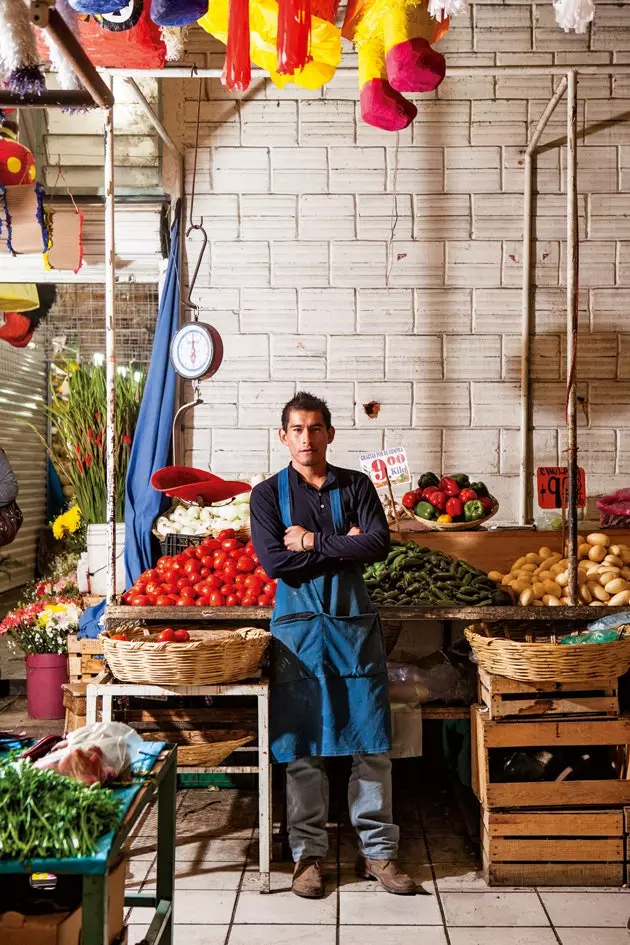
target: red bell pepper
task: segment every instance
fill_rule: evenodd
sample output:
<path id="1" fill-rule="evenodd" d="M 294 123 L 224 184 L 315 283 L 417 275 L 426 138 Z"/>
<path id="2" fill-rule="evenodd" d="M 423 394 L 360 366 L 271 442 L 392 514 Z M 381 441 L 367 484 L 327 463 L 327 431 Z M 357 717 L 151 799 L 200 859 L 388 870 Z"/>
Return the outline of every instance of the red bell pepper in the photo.
<path id="1" fill-rule="evenodd" d="M 436 491 L 437 487 L 435 486 L 429 486 L 421 490 L 421 499 L 428 499 L 428 497 L 432 492 Z"/>
<path id="2" fill-rule="evenodd" d="M 439 490 L 435 488 L 426 498 L 431 504 L 440 511 L 444 511 L 447 503 L 447 495 Z"/>
<path id="3" fill-rule="evenodd" d="M 459 497 L 452 497 L 447 500 L 445 508 L 446 513 L 451 516 L 454 521 L 464 515 L 464 504 Z"/>
<path id="4" fill-rule="evenodd" d="M 465 488 L 460 491 L 459 497 L 464 504 L 467 502 L 478 498 L 477 493 L 473 490 L 469 488 Z"/>
<path id="5" fill-rule="evenodd" d="M 438 486 L 439 490 L 450 496 L 458 496 L 460 492 L 460 486 L 455 480 L 448 477 L 443 477 L 440 481 Z"/>
<path id="6" fill-rule="evenodd" d="M 480 501 L 486 513 L 488 514 L 492 511 L 493 507 L 493 503 L 491 499 L 487 497 L 479 497 L 478 501 Z"/>
<path id="7" fill-rule="evenodd" d="M 408 509 L 414 509 L 416 504 L 417 504 L 416 491 L 414 490 L 404 494 L 401 501 L 403 506 Z"/>

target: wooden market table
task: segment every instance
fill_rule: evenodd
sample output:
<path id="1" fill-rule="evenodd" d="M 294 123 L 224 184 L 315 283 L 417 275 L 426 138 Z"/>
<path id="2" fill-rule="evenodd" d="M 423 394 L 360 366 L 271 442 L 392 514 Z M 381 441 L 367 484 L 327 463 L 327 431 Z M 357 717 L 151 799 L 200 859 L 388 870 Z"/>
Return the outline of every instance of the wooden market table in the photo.
<path id="1" fill-rule="evenodd" d="M 86 858 L 34 859 L 25 863 L 12 859 L 0 859 L 0 875 L 16 874 L 50 873 L 54 875 L 82 875 L 82 945 L 109 945 L 107 884 L 109 872 L 119 861 L 131 832 L 148 805 L 157 799 L 157 877 L 155 893 L 141 893 L 125 895 L 125 906 L 150 907 L 154 910 L 152 920 L 143 942 L 147 945 L 172 945 L 173 905 L 175 864 L 176 800 L 176 747 L 168 746 L 161 751 L 149 773 L 137 784 L 117 790 L 126 809 L 119 828 L 100 839 L 95 855 Z"/>

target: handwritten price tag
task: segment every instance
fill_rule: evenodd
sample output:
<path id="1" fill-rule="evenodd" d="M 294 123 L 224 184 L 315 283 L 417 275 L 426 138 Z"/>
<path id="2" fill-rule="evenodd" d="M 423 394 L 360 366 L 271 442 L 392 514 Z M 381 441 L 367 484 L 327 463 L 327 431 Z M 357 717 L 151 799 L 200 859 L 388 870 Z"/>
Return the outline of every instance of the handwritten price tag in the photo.
<path id="1" fill-rule="evenodd" d="M 392 486 L 399 485 L 404 485 L 410 482 L 411 478 L 405 449 L 401 447 L 359 455 L 360 462 L 362 471 L 369 475 L 376 488 L 387 488 L 388 479 Z"/>
<path id="2" fill-rule="evenodd" d="M 559 509 L 566 508 L 568 504 L 568 472 L 567 467 L 538 467 L 537 474 L 538 504 L 543 509 Z M 586 507 L 586 483 L 584 468 L 578 467 L 578 483 L 577 506 L 581 508 Z"/>

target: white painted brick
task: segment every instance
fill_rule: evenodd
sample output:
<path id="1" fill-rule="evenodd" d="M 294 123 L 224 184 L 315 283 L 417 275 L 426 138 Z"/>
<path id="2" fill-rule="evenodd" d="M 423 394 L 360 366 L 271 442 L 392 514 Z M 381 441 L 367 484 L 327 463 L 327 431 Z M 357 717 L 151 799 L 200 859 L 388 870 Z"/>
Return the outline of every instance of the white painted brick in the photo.
<path id="1" fill-rule="evenodd" d="M 606 147 L 600 146 L 595 147 L 581 146 L 578 164 L 578 190 L 582 193 L 612 193 L 618 190 L 617 148 L 610 146 Z M 563 173 L 563 188 L 566 188 L 566 148 L 559 149 Z M 624 171 L 624 154 L 627 150 L 630 157 L 630 149 L 621 148 L 621 163 L 622 176 Z"/>
<path id="2" fill-rule="evenodd" d="M 351 336 L 335 335 L 330 337 L 329 348 L 328 373 L 329 379 L 380 380 L 384 378 L 385 352 L 385 338 L 381 336 L 355 335 Z"/>
<path id="3" fill-rule="evenodd" d="M 523 198 L 519 195 L 497 193 L 489 194 L 477 194 L 473 196 L 473 235 L 475 239 L 501 238 L 514 240 L 522 238 L 523 224 Z"/>
<path id="4" fill-rule="evenodd" d="M 441 471 L 442 457 L 442 430 L 438 428 L 431 430 L 418 430 L 397 426 L 385 430 L 384 449 L 401 446 L 405 448 L 413 480 L 420 474 L 430 469 L 437 473 Z"/>
<path id="5" fill-rule="evenodd" d="M 493 527 L 500 525 L 513 525 L 519 518 L 519 499 L 518 484 L 519 480 L 515 477 L 491 475 L 484 474 L 480 477 L 484 481 L 491 495 L 495 497 L 499 504 L 499 511 L 492 523 Z"/>
<path id="6" fill-rule="evenodd" d="M 496 85 L 496 95 L 498 99 L 523 99 L 550 98 L 553 91 L 555 79 L 550 76 L 527 76 L 527 82 L 523 82 L 523 76 L 513 75 L 498 75 Z M 533 63 L 528 55 L 528 64 L 534 65 L 538 63 Z M 523 62 L 522 53 L 518 58 Z"/>
<path id="7" fill-rule="evenodd" d="M 534 271 L 532 278 L 533 283 L 538 286 L 557 286 L 559 282 L 560 246 L 557 242 L 538 242 L 533 245 Z M 503 251 L 502 284 L 507 285 L 522 285 L 522 242 L 505 241 Z"/>
<path id="8" fill-rule="evenodd" d="M 449 471 L 464 469 L 469 474 L 473 473 L 477 475 L 495 474 L 499 473 L 499 430 L 465 430 L 461 429 L 454 436 L 445 436 L 444 440 L 443 461 L 445 470 Z"/>
<path id="9" fill-rule="evenodd" d="M 598 194 L 591 194 L 590 203 L 590 239 L 626 239 L 630 237 L 630 194 Z"/>
<path id="10" fill-rule="evenodd" d="M 244 105 L 242 112 L 242 144 L 246 146 L 292 146 L 298 144 L 297 129 L 297 103 L 286 99 L 281 101 L 249 102 Z"/>
<path id="11" fill-rule="evenodd" d="M 630 359 L 628 359 L 626 355 L 630 347 L 630 334 L 624 333 L 619 333 L 619 350 L 624 355 L 619 357 L 618 375 L 620 379 L 626 379 L 630 378 Z"/>
<path id="12" fill-rule="evenodd" d="M 630 470 L 630 441 L 627 430 L 618 430 L 617 437 L 617 472 L 625 477 L 622 481 L 617 483 L 612 487 L 609 485 L 598 494 L 609 494 L 613 492 L 618 488 L 627 486 L 627 475 Z M 588 481 L 591 489 L 593 480 L 591 476 Z"/>
<path id="13" fill-rule="evenodd" d="M 221 370 L 226 376 L 237 377 L 246 377 L 252 380 L 268 380 L 270 376 L 269 369 L 269 336 L 262 334 L 254 334 L 248 335 L 234 334 L 223 336 L 224 352 L 224 359 Z"/>
<path id="14" fill-rule="evenodd" d="M 591 426 L 609 428 L 613 426 L 626 428 L 630 426 L 630 381 L 622 380 L 616 382 L 592 380 L 589 385 L 589 417 Z"/>
<path id="15" fill-rule="evenodd" d="M 209 234 L 215 234 L 226 240 L 239 238 L 239 197 L 235 194 L 200 194 L 195 196 L 194 209 L 195 219 L 199 216 L 203 217 L 204 224 Z M 192 249 L 192 255 L 196 261 L 195 253 L 199 251 L 198 241 L 194 241 L 196 248 Z M 186 242 L 190 242 L 190 237 Z"/>
<path id="16" fill-rule="evenodd" d="M 412 219 L 411 196 L 407 194 L 397 194 L 371 194 L 358 196 L 357 233 L 359 239 L 389 239 L 394 228 L 396 238 L 412 238 Z"/>
<path id="17" fill-rule="evenodd" d="M 362 287 L 381 286 L 385 283 L 386 271 L 386 246 L 384 242 L 353 241 L 337 242 L 332 243 L 332 258 L 331 281 L 334 286 L 353 286 Z"/>
<path id="18" fill-rule="evenodd" d="M 299 200 L 299 216 L 300 238 L 305 240 L 338 239 L 352 239 L 355 235 L 355 213 L 354 198 L 350 195 L 343 195 L 302 195 Z"/>
<path id="19" fill-rule="evenodd" d="M 272 281 L 274 285 L 283 286 L 309 286 L 313 287 L 327 285 L 329 281 L 328 246 L 327 242 L 300 242 L 295 241 L 274 241 L 271 245 L 272 271 Z"/>
<path id="20" fill-rule="evenodd" d="M 384 383 L 357 383 L 356 400 L 356 427 L 384 427 L 398 424 L 406 426 L 411 425 L 411 413 L 412 383 L 393 383 L 388 381 Z M 373 401 L 380 403 L 380 409 L 377 417 L 370 419 L 364 409 L 364 405 Z"/>
<path id="21" fill-rule="evenodd" d="M 290 379 L 295 380 L 298 376 L 308 381 L 323 379 L 326 375 L 326 338 L 322 335 L 285 334 L 271 336 L 271 351 L 272 377 L 279 380 L 284 379 Z"/>
<path id="22" fill-rule="evenodd" d="M 328 455 L 332 464 L 343 468 L 360 469 L 360 463 L 359 458 L 362 453 L 375 451 L 383 448 L 383 429 L 363 430 L 353 430 L 339 429 L 332 444 L 329 448 Z"/>
<path id="23" fill-rule="evenodd" d="M 216 192 L 233 193 L 255 193 L 268 192 L 270 183 L 269 158 L 269 151 L 265 148 L 216 147 L 213 152 L 213 187 Z"/>
<path id="24" fill-rule="evenodd" d="M 270 270 L 269 265 L 269 244 L 265 242 L 213 242 L 211 250 L 212 274 L 213 284 L 219 286 L 245 286 L 264 285 L 269 283 Z"/>
<path id="25" fill-rule="evenodd" d="M 439 41 L 439 48 L 443 55 L 447 57 L 454 52 L 466 52 L 471 50 L 473 45 L 473 40 L 471 16 L 470 12 L 460 14 L 451 21 L 451 26 L 448 33 Z"/>
<path id="26" fill-rule="evenodd" d="M 186 429 L 193 428 L 205 431 L 209 452 L 210 444 L 208 431 L 217 426 L 231 426 L 236 424 L 237 416 L 238 387 L 236 383 L 219 382 L 213 379 L 201 383 L 201 395 L 204 403 L 199 405 L 193 410 L 184 415 Z M 185 383 L 185 398 L 183 402 L 190 402 L 193 398 L 192 386 Z"/>
<path id="27" fill-rule="evenodd" d="M 353 145 L 355 138 L 355 127 L 354 122 L 355 110 L 353 102 L 347 102 L 323 99 L 319 100 L 301 102 L 299 119 L 300 131 L 300 144 L 304 146 L 321 145 L 322 141 L 330 145 Z"/>
<path id="28" fill-rule="evenodd" d="M 196 468 L 209 468 L 211 453 L 211 431 L 208 427 L 194 426 L 190 425 L 184 429 L 183 444 L 185 454 L 193 454 L 201 460 L 200 465 Z M 233 418 L 227 422 L 233 424 L 235 423 L 236 410 L 234 410 Z"/>
<path id="29" fill-rule="evenodd" d="M 445 336 L 445 351 L 444 368 L 446 380 L 470 380 L 474 379 L 487 380 L 494 379 L 499 380 L 501 376 L 501 341 L 499 336 L 481 336 L 464 335 L 462 336 Z"/>
<path id="30" fill-rule="evenodd" d="M 490 101 L 472 102 L 471 144 L 476 145 L 495 145 L 522 146 L 527 143 L 527 103 L 519 100 L 500 100 L 495 102 Z"/>
<path id="31" fill-rule="evenodd" d="M 305 288 L 300 291 L 300 331 L 306 333 L 334 333 L 338 334 L 355 331 L 356 323 L 354 290 L 350 288 Z"/>
<path id="32" fill-rule="evenodd" d="M 243 239 L 258 239 L 262 237 L 270 239 L 290 239 L 296 237 L 297 227 L 297 210 L 296 197 L 291 195 L 263 194 L 259 195 L 242 195 L 241 200 L 241 227 Z"/>
<path id="33" fill-rule="evenodd" d="M 579 273 L 580 287 L 607 287 L 615 283 L 616 255 L 616 247 L 614 242 L 604 242 L 590 240 L 580 243 Z M 565 245 L 564 242 L 561 246 L 560 275 L 560 285 L 566 284 L 566 260 Z"/>
<path id="34" fill-rule="evenodd" d="M 458 100 L 465 100 L 494 99 L 494 80 L 493 76 L 473 75 L 463 76 L 447 75 L 438 89 L 438 99 L 451 101 Z M 469 60 L 470 57 L 449 55 L 448 59 L 449 65 L 454 64 L 468 65 L 468 61 L 459 62 L 459 60 Z M 493 57 L 487 57 L 477 56 L 474 60 L 485 58 L 491 60 L 485 64 L 494 65 Z"/>
<path id="35" fill-rule="evenodd" d="M 200 111 L 199 148 L 229 145 L 239 146 L 241 142 L 241 129 L 239 109 L 239 103 L 235 100 L 218 102 L 202 102 Z M 186 102 L 185 111 L 184 142 L 187 148 L 194 149 L 196 138 L 197 102 Z"/>
<path id="36" fill-rule="evenodd" d="M 442 354 L 442 338 L 438 335 L 404 335 L 400 336 L 388 335 L 387 342 L 386 375 L 388 380 L 400 380 L 441 379 L 443 375 Z"/>
<path id="37" fill-rule="evenodd" d="M 442 381 L 419 381 L 414 384 L 414 398 L 413 421 L 414 426 L 425 428 L 438 425 L 447 428 L 469 426 L 471 416 L 469 383 L 464 382 Z"/>
<path id="38" fill-rule="evenodd" d="M 579 464 L 587 470 L 587 489 L 588 487 L 588 474 L 611 474 L 615 472 L 616 461 L 615 430 L 588 429 L 581 431 L 578 443 L 579 451 L 578 456 Z M 567 442 L 566 430 L 562 429 L 559 433 L 559 445 L 560 453 L 562 460 L 566 456 Z"/>
<path id="39" fill-rule="evenodd" d="M 359 90 L 358 75 L 356 71 L 345 68 L 338 68 L 332 80 L 325 84 L 322 91 L 322 97 L 325 99 L 332 99 L 338 101 L 357 101 L 359 98 Z"/>
<path id="40" fill-rule="evenodd" d="M 530 349 L 530 375 L 532 379 L 541 380 L 553 380 L 562 377 L 561 368 L 561 354 L 560 337 L 552 335 L 532 337 Z M 515 380 L 520 378 L 521 366 L 521 352 L 522 344 L 520 336 L 504 335 L 503 340 L 503 377 L 507 380 Z"/>
<path id="41" fill-rule="evenodd" d="M 457 101 L 453 102 L 436 100 L 423 102 L 413 123 L 413 139 L 414 145 L 423 148 L 441 146 L 465 146 L 470 144 L 470 102 L 464 101 Z"/>
<path id="42" fill-rule="evenodd" d="M 561 189 L 560 161 L 558 149 L 552 149 L 548 151 L 537 152 L 534 186 L 534 192 L 543 193 L 558 193 Z M 513 147 L 504 147 L 503 152 L 503 191 L 511 193 L 516 193 L 522 197 L 524 186 L 524 159 L 523 148 Z"/>
<path id="43" fill-rule="evenodd" d="M 475 288 L 473 304 L 474 314 L 473 318 L 474 332 L 478 334 L 495 334 L 499 331 L 508 332 L 516 332 L 520 330 L 522 319 L 522 291 L 516 288 L 504 288 Z"/>
<path id="44" fill-rule="evenodd" d="M 209 193 L 212 189 L 212 157 L 213 151 L 209 148 L 205 148 L 197 153 L 196 181 L 195 189 L 197 194 Z M 184 155 L 184 180 L 187 193 L 190 193 L 192 184 L 194 164 L 194 151 L 191 149 L 186 149 Z"/>
<path id="45" fill-rule="evenodd" d="M 354 427 L 354 418 L 355 398 L 353 382 L 336 382 L 306 381 L 298 380 L 296 384 L 297 391 L 306 390 L 318 397 L 324 399 L 327 403 L 331 412 L 333 426 L 337 429 Z"/>
<path id="46" fill-rule="evenodd" d="M 621 147 L 619 152 L 620 178 L 620 189 L 627 192 L 630 188 L 630 147 Z M 604 169 L 602 176 L 605 181 L 610 176 L 611 184 L 614 177 L 612 170 L 608 173 L 606 169 L 612 166 L 610 159 L 606 159 L 604 165 Z M 606 188 L 607 191 L 614 191 L 617 187 L 611 186 Z M 613 148 L 613 156 L 617 150 Z M 591 188 L 591 192 L 594 192 L 595 188 Z"/>
<path id="47" fill-rule="evenodd" d="M 554 9 L 551 5 L 547 6 L 539 3 L 534 7 L 534 23 L 535 27 L 534 42 L 536 50 L 557 52 L 561 50 L 576 52 L 589 49 L 590 31 L 588 27 L 585 33 L 565 32 L 559 29 L 555 19 Z"/>
<path id="48" fill-rule="evenodd" d="M 240 382 L 239 389 L 238 424 L 241 427 L 270 427 L 276 429 L 281 426 L 281 413 L 283 405 L 293 397 L 296 391 L 294 381 L 283 383 L 277 382 L 260 384 L 248 382 Z"/>
<path id="49" fill-rule="evenodd" d="M 615 331 L 621 325 L 628 324 L 630 313 L 630 289 L 617 287 L 594 289 L 591 293 L 591 305 L 593 324 L 593 330 L 598 332 L 607 331 Z"/>
<path id="50" fill-rule="evenodd" d="M 555 428 L 562 427 L 565 423 L 566 399 L 566 382 L 550 382 L 534 381 L 532 385 L 533 420 L 534 428 Z M 578 402 L 577 421 L 580 428 L 587 427 L 587 414 L 581 405 L 586 403 L 587 390 L 585 383 L 578 383 Z"/>
<path id="51" fill-rule="evenodd" d="M 302 148 L 271 148 L 272 190 L 277 193 L 306 193 L 313 194 L 326 192 L 328 187 L 328 169 L 326 148 L 322 147 Z"/>
<path id="52" fill-rule="evenodd" d="M 460 286 L 481 285 L 499 285 L 501 280 L 502 245 L 499 241 L 479 240 L 470 240 L 466 241 L 447 241 L 447 265 L 446 280 L 448 285 Z"/>
<path id="53" fill-rule="evenodd" d="M 578 340 L 577 363 L 577 376 L 581 379 L 614 379 L 617 375 L 618 345 L 618 334 L 612 334 L 580 335 Z M 566 336 L 562 337 L 562 371 L 566 373 Z"/>
<path id="54" fill-rule="evenodd" d="M 471 208 L 469 195 L 456 193 L 446 194 L 425 195 L 416 193 L 413 199 L 414 207 L 415 237 L 422 239 L 460 238 L 467 239 L 471 234 Z"/>
<path id="55" fill-rule="evenodd" d="M 534 430 L 533 435 L 533 442 L 532 465 L 534 469 L 540 466 L 553 466 L 559 464 L 558 447 L 558 438 L 556 430 Z M 501 431 L 501 475 L 506 476 L 519 476 L 521 465 L 521 453 L 520 430 L 506 429 Z"/>
<path id="56" fill-rule="evenodd" d="M 630 6 L 618 3 L 613 6 L 602 4 L 598 7 L 598 13 L 592 25 L 592 50 L 611 50 L 630 49 Z"/>
<path id="57" fill-rule="evenodd" d="M 216 429 L 213 431 L 212 470 L 218 474 L 223 474 L 238 471 L 239 475 L 252 475 L 268 469 L 269 455 L 269 435 L 268 430 L 250 430 L 244 435 L 242 431 L 237 429 Z"/>
<path id="58" fill-rule="evenodd" d="M 630 124 L 626 117 L 630 109 L 630 99 L 615 98 L 607 101 L 601 100 L 590 101 L 586 103 L 586 119 L 589 124 L 598 124 L 597 139 L 597 145 L 613 145 L 617 144 L 626 145 L 630 144 Z"/>
<path id="59" fill-rule="evenodd" d="M 626 242 L 619 242 L 619 249 L 618 274 L 618 282 L 622 285 L 630 285 L 630 243 Z M 609 281 L 614 282 L 614 278 Z"/>
<path id="60" fill-rule="evenodd" d="M 567 302 L 566 288 L 550 288 L 539 287 L 535 290 L 534 307 L 534 330 L 536 334 L 556 333 L 561 334 L 566 332 Z M 590 327 L 588 290 L 584 290 L 579 293 L 578 302 L 579 330 L 588 332 Z"/>
<path id="61" fill-rule="evenodd" d="M 501 173 L 500 169 L 501 153 L 500 149 L 495 147 L 472 148 L 468 147 L 449 147 L 446 151 L 446 191 L 456 193 L 495 193 L 500 190 Z"/>
<path id="62" fill-rule="evenodd" d="M 264 332 L 293 333 L 297 331 L 298 318 L 296 290 L 292 288 L 244 288 L 242 296 L 241 323 L 244 332 Z"/>
<path id="63" fill-rule="evenodd" d="M 472 427 L 518 427 L 520 423 L 521 392 L 519 384 L 473 382 L 471 386 L 472 416 Z"/>
<path id="64" fill-rule="evenodd" d="M 357 291 L 358 317 L 359 331 L 368 333 L 383 332 L 398 334 L 413 331 L 413 294 L 411 289 L 376 289 L 362 288 Z"/>
<path id="65" fill-rule="evenodd" d="M 330 193 L 362 193 L 383 192 L 385 188 L 385 149 L 378 147 L 331 147 L 329 151 L 330 171 Z"/>
<path id="66" fill-rule="evenodd" d="M 419 334 L 436 332 L 464 334 L 471 332 L 471 289 L 439 288 L 415 289 L 415 301 L 416 305 L 415 332 Z"/>
<path id="67" fill-rule="evenodd" d="M 395 190 L 405 193 L 437 193 L 442 192 L 444 175 L 443 164 L 443 149 L 435 147 L 400 147 L 396 153 L 392 148 L 388 152 L 388 177 L 387 186 L 388 190 Z M 394 179 L 397 184 L 394 189 Z"/>
<path id="68" fill-rule="evenodd" d="M 220 308 L 208 307 L 205 302 L 205 298 L 219 292 L 226 291 L 215 288 L 211 290 L 204 289 L 195 292 L 193 299 L 199 306 L 199 317 L 201 321 L 210 322 L 222 335 L 225 333 L 236 333 L 240 331 L 239 312 L 239 305 L 237 301 L 233 308 Z M 213 306 L 219 304 L 219 299 L 215 298 L 212 303 Z"/>
<path id="69" fill-rule="evenodd" d="M 416 240 L 410 241 L 394 240 L 391 249 L 391 263 L 389 284 L 393 286 L 442 286 L 444 279 L 444 243 L 437 241 L 433 242 Z"/>
<path id="70" fill-rule="evenodd" d="M 526 50 L 531 49 L 532 33 L 531 8 L 529 4 L 510 5 L 506 6 L 494 4 L 475 7 L 475 27 L 476 49 L 482 52 L 498 52 L 515 50 L 521 53 Z"/>

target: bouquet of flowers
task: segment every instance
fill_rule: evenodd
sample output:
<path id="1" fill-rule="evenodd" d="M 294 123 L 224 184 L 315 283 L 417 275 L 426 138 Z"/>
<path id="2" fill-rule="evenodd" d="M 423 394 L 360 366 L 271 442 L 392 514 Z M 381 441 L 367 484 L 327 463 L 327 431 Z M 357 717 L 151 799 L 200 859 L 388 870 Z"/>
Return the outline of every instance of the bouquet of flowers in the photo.
<path id="1" fill-rule="evenodd" d="M 17 645 L 25 654 L 42 653 L 63 654 L 67 652 L 67 636 L 78 629 L 79 619 L 82 612 L 81 608 L 75 600 L 59 598 L 55 603 L 44 599 L 16 608 L 8 614 L 0 624 L 0 635 L 9 633 Z"/>

